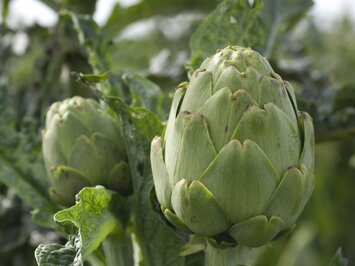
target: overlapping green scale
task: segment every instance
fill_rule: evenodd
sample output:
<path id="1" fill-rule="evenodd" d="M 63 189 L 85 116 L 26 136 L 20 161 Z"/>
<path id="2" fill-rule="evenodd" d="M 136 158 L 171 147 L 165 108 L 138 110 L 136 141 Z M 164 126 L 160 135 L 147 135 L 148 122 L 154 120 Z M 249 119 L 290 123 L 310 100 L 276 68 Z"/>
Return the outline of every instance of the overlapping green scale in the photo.
<path id="1" fill-rule="evenodd" d="M 225 87 L 216 93 L 206 101 L 198 111 L 198 113 L 202 114 L 206 119 L 211 139 L 217 151 L 221 149 L 229 139 L 228 133 L 228 129 L 231 127 L 229 117 L 231 113 L 232 103 L 232 93 L 229 88 Z M 220 127 L 225 129 L 221 132 Z M 211 105 L 217 108 L 210 108 Z"/>
<path id="2" fill-rule="evenodd" d="M 198 180 L 208 188 L 216 198 L 221 205 L 230 221 L 237 223 L 241 222 L 262 213 L 276 188 L 279 181 L 279 177 L 272 164 L 259 146 L 251 140 L 247 140 L 242 143 L 237 140 L 232 140 L 224 147 L 209 166 L 204 173 Z"/>
<path id="3" fill-rule="evenodd" d="M 67 158 L 63 151 L 61 147 L 62 146 L 60 142 L 59 141 L 58 135 L 56 131 L 52 131 L 44 130 L 43 133 L 43 143 L 44 141 L 47 143 L 45 147 L 43 145 L 42 148 L 42 152 L 47 172 L 50 178 L 52 177 L 51 172 L 52 168 L 56 165 L 59 164 L 63 164 L 66 162 Z"/>
<path id="4" fill-rule="evenodd" d="M 195 180 L 190 183 L 185 179 L 181 179 L 174 187 L 171 198 L 173 210 L 183 223 L 193 232 L 200 235 L 213 236 L 228 229 L 231 223 L 227 218 L 224 211 L 212 193 L 199 181 Z"/>
<path id="5" fill-rule="evenodd" d="M 61 165 L 51 169 L 52 180 L 52 185 L 53 185 L 50 189 L 50 194 L 55 201 L 60 204 L 65 206 L 70 205 L 73 201 L 72 197 L 76 195 L 79 190 L 84 187 L 89 186 L 92 184 L 90 180 L 83 175 L 77 170 L 71 167 L 65 165 Z"/>
<path id="6" fill-rule="evenodd" d="M 172 184 L 176 184 L 180 180 L 184 178 L 191 181 L 202 174 L 215 157 L 217 153 L 210 137 L 207 125 L 206 120 L 201 114 L 195 113 L 181 112 L 178 116 L 175 122 L 173 130 L 171 132 L 171 141 L 167 141 L 165 144 L 166 153 L 165 158 L 166 167 Z M 204 155 L 200 156 L 202 150 L 204 151 Z M 189 164 L 189 168 L 185 166 Z"/>
<path id="7" fill-rule="evenodd" d="M 77 136 L 83 134 L 88 135 L 90 131 L 76 115 L 72 113 L 67 112 L 59 113 L 55 114 L 52 120 L 50 120 L 45 129 L 43 133 L 43 141 L 53 144 L 43 145 L 43 150 L 44 154 L 47 154 L 47 149 L 51 149 L 54 148 L 50 145 L 55 145 L 58 150 L 67 158 L 70 156 L 71 150 Z M 72 130 L 68 130 L 69 127 Z M 52 154 L 49 155 L 52 156 Z"/>
<path id="8" fill-rule="evenodd" d="M 218 242 L 221 238 L 233 244 L 255 247 L 263 245 L 292 228 L 310 196 L 314 185 L 314 135 L 312 121 L 309 115 L 298 111 L 294 92 L 290 83 L 283 81 L 280 76 L 273 71 L 266 59 L 249 48 L 230 46 L 207 58 L 191 77 L 190 82 L 177 89 L 174 97 L 166 131 L 162 137 L 152 141 L 151 160 L 156 193 L 164 214 L 173 225 L 182 230 L 211 238 Z"/>
<path id="9" fill-rule="evenodd" d="M 313 160 L 314 156 L 314 145 L 315 147 L 314 138 L 314 131 L 312 121 L 312 119 L 309 114 L 308 114 L 304 112 L 300 112 L 299 115 L 300 127 L 301 127 L 303 142 L 302 148 L 302 152 L 300 158 L 300 163 L 303 163 L 309 170 L 312 174 L 314 171 L 314 164 Z"/>
<path id="10" fill-rule="evenodd" d="M 182 103 L 181 105 L 180 112 L 185 111 L 192 112 L 196 112 L 198 107 L 211 97 L 212 93 L 212 82 L 211 73 L 203 70 L 199 71 L 196 71 L 192 76 Z"/>
<path id="11" fill-rule="evenodd" d="M 272 240 L 282 231 L 286 228 L 285 222 L 281 218 L 277 216 L 273 216 L 269 219 L 264 215 L 260 215 L 251 218 L 240 223 L 233 225 L 228 231 L 232 238 L 239 244 L 244 246 L 253 247 L 259 247 L 262 243 L 266 243 Z"/>
<path id="12" fill-rule="evenodd" d="M 298 124 L 297 115 L 294 108 L 292 104 L 292 100 L 289 95 L 283 81 L 282 80 L 273 78 L 266 76 L 261 79 L 259 87 L 259 94 L 258 103 L 260 108 L 263 108 L 265 104 L 272 103 L 282 110 L 288 117 L 295 128 L 298 129 Z"/>
<path id="13" fill-rule="evenodd" d="M 263 150 L 273 164 L 278 174 L 281 175 L 290 167 L 297 165 L 299 160 L 301 146 L 299 133 L 285 113 L 279 109 L 274 103 L 269 103 L 264 105 L 264 109 L 253 106 L 247 109 L 244 113 L 242 118 L 238 124 L 232 138 L 242 141 L 250 139 L 256 142 Z"/>
<path id="14" fill-rule="evenodd" d="M 303 198 L 308 196 L 306 192 L 307 192 L 307 180 L 309 177 L 308 171 L 303 165 L 300 169 L 293 167 L 286 171 L 279 185 L 275 191 L 264 213 L 269 216 L 276 215 L 284 220 L 288 224 L 294 223 L 304 206 L 302 206 Z"/>
<path id="15" fill-rule="evenodd" d="M 120 149 L 119 149 L 111 139 L 100 133 L 95 133 L 89 137 L 83 135 L 79 136 L 76 140 L 75 144 L 73 145 L 71 155 L 68 159 L 67 164 L 73 168 L 77 169 L 90 179 L 92 184 L 98 184 L 107 185 L 106 180 L 108 177 L 113 166 L 114 166 L 119 162 L 125 159 L 125 155 L 121 153 Z M 83 158 L 87 158 L 84 161 Z"/>
<path id="16" fill-rule="evenodd" d="M 151 148 L 151 158 L 153 177 L 156 190 L 156 193 L 158 200 L 163 208 L 171 208 L 171 195 L 173 184 L 174 183 L 170 182 L 169 176 L 164 162 L 163 151 L 162 141 L 161 137 L 157 137 L 152 141 Z"/>

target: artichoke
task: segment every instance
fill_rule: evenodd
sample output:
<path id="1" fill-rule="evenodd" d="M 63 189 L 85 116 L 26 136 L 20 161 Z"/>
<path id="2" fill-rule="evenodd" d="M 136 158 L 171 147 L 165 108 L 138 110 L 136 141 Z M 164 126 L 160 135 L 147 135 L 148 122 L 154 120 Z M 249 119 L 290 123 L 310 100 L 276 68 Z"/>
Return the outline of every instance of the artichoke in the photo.
<path id="1" fill-rule="evenodd" d="M 155 137 L 151 145 L 151 163 L 156 195 L 165 216 L 173 225 L 188 232 L 203 236 L 217 244 L 238 244 L 249 247 L 261 246 L 290 230 L 301 213 L 313 190 L 314 178 L 314 134 L 311 116 L 306 113 L 298 111 L 294 92 L 291 85 L 274 72 L 268 61 L 259 54 L 249 48 L 231 46 L 225 48 L 203 62 L 200 68 L 193 73 L 189 83 L 183 83 L 177 89 L 174 96 L 166 130 L 162 137 Z"/>
<path id="2" fill-rule="evenodd" d="M 130 173 L 128 164 L 119 120 L 108 114 L 107 110 L 101 107 L 100 104 L 92 99 L 86 99 L 76 96 L 76 97 L 52 104 L 46 116 L 46 124 L 43 133 L 43 137 L 42 148 L 44 161 L 52 186 L 50 189 L 50 193 L 54 200 L 61 205 L 68 206 L 72 205 L 75 201 L 75 196 L 83 187 L 97 185 L 102 185 L 106 187 L 120 192 L 124 194 L 128 193 L 130 189 Z"/>

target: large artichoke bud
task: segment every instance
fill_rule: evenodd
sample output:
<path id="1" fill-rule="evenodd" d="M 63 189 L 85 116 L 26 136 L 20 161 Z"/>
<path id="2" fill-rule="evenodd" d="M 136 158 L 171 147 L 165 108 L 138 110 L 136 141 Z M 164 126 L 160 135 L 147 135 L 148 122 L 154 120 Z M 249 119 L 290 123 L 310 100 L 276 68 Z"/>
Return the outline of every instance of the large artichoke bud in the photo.
<path id="1" fill-rule="evenodd" d="M 52 104 L 46 116 L 46 127 L 43 133 L 43 139 L 42 148 L 45 165 L 52 184 L 50 192 L 55 201 L 62 205 L 67 206 L 72 205 L 75 201 L 75 196 L 83 187 L 97 185 L 102 185 L 106 187 L 120 192 L 124 194 L 129 192 L 130 186 L 130 174 L 125 151 L 121 129 L 119 121 L 108 114 L 97 102 L 92 99 L 84 99 L 79 96 Z"/>
<path id="2" fill-rule="evenodd" d="M 291 229 L 303 209 L 312 192 L 314 180 L 314 135 L 311 117 L 306 113 L 298 111 L 295 96 L 291 85 L 274 72 L 266 59 L 256 52 L 248 48 L 232 46 L 219 51 L 213 56 L 205 60 L 199 69 L 194 72 L 189 82 L 179 86 L 175 93 L 166 130 L 163 136 L 154 138 L 151 147 L 151 162 L 156 194 L 164 215 L 175 226 L 186 231 L 213 239 L 220 243 L 225 242 L 251 247 L 260 246 Z"/>

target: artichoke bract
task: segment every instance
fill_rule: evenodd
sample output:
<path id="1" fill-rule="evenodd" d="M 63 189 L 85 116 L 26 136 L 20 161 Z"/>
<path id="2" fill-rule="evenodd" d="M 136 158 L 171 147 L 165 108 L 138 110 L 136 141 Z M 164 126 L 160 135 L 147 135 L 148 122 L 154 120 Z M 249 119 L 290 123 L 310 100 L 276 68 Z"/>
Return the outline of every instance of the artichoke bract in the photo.
<path id="1" fill-rule="evenodd" d="M 280 76 L 274 72 L 268 61 L 259 54 L 249 48 L 231 46 L 225 48 L 203 62 L 200 68 L 193 73 L 189 83 L 183 83 L 177 89 L 174 96 L 166 130 L 162 137 L 155 137 L 151 145 L 151 162 L 156 194 L 162 210 L 167 219 L 175 226 L 188 232 L 199 235 L 218 243 L 238 244 L 249 247 L 261 246 L 290 230 L 301 213 L 312 192 L 314 184 L 314 134 L 312 120 L 307 113 L 298 111 L 294 92 L 290 83 L 282 80 Z"/>
<path id="2" fill-rule="evenodd" d="M 72 98 L 52 104 L 46 116 L 46 123 L 43 135 L 42 149 L 45 166 L 51 182 L 50 194 L 56 202 L 64 206 L 69 206 L 75 203 L 75 195 L 84 187 L 88 186 L 101 185 L 124 194 L 128 193 L 130 189 L 130 173 L 125 150 L 122 134 L 122 129 L 119 120 L 108 114 L 107 110 L 101 107 L 99 103 L 92 99 L 85 99 L 77 96 Z"/>

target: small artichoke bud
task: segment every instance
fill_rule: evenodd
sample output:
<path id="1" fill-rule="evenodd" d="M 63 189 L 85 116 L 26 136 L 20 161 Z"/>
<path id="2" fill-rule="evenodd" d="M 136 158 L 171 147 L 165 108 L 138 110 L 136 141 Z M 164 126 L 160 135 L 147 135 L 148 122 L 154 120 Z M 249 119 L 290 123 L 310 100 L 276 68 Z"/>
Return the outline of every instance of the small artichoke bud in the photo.
<path id="1" fill-rule="evenodd" d="M 261 246 L 290 230 L 301 213 L 312 192 L 314 184 L 314 134 L 311 116 L 298 110 L 292 85 L 275 73 L 266 59 L 249 48 L 231 46 L 219 51 L 214 55 L 203 62 L 200 68 L 193 73 L 189 82 L 178 87 L 174 96 L 166 130 L 162 137 L 156 137 L 151 143 L 151 162 L 156 194 L 162 210 L 167 219 L 178 228 L 207 238 L 221 244 L 238 244 L 249 247 Z"/>
<path id="2" fill-rule="evenodd" d="M 64 206 L 69 206 L 75 203 L 75 196 L 82 188 L 87 186 L 102 185 L 107 188 L 115 190 L 125 195 L 129 193 L 131 188 L 131 181 L 129 168 L 123 140 L 121 125 L 119 120 L 108 114 L 107 110 L 100 106 L 100 104 L 92 99 L 86 99 L 76 96 L 76 97 L 52 104 L 46 116 L 46 123 L 43 135 L 42 149 L 45 166 L 52 185 L 50 189 L 50 194 L 57 203 Z"/>

